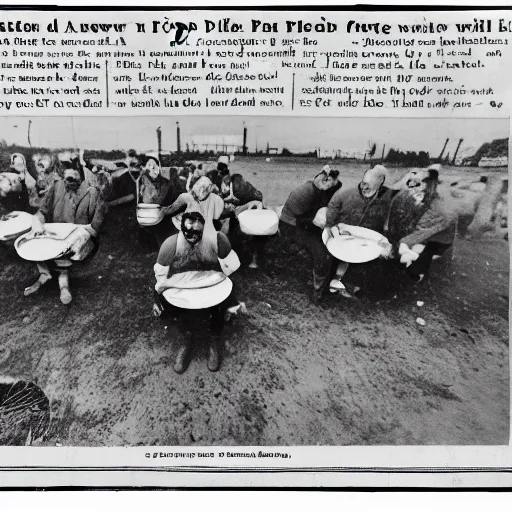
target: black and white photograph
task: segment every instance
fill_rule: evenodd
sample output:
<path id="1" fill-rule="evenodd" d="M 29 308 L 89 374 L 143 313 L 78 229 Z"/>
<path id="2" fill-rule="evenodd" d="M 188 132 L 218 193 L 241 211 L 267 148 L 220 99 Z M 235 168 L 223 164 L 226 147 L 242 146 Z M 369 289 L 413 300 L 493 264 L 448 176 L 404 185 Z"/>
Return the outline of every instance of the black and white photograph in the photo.
<path id="1" fill-rule="evenodd" d="M 0 444 L 9 446 L 84 447 L 185 446 L 327 446 L 508 445 L 510 412 L 509 369 L 508 118 L 218 116 L 42 116 L 0 117 Z"/>

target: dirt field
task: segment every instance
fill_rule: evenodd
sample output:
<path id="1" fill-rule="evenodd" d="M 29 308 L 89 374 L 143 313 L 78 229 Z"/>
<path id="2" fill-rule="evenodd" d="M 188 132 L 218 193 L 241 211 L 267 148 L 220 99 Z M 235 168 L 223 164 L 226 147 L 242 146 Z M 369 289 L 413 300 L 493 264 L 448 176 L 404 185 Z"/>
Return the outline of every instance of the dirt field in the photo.
<path id="1" fill-rule="evenodd" d="M 19 259 L 13 251 L 1 249 L 0 374 L 21 377 L 38 382 L 52 401 L 53 421 L 46 444 L 88 446 L 159 445 L 249 445 L 456 444 L 492 445 L 509 443 L 509 374 L 508 315 L 509 249 L 505 240 L 457 241 L 452 260 L 436 261 L 430 285 L 418 287 L 402 286 L 399 270 L 374 268 L 353 271 L 352 281 L 365 284 L 363 296 L 353 301 L 330 295 L 322 308 L 310 303 L 311 258 L 297 247 L 285 247 L 279 239 L 269 247 L 270 272 L 242 270 L 233 278 L 250 313 L 226 328 L 223 366 L 215 375 L 206 370 L 206 349 L 200 346 L 186 374 L 179 376 L 172 370 L 179 330 L 152 317 L 152 269 L 157 253 L 140 245 L 133 206 L 113 208 L 102 235 L 100 250 L 93 261 L 73 274 L 74 302 L 67 308 L 60 303 L 55 279 L 37 294 L 25 299 L 22 290 L 36 278 L 34 266 Z M 292 188 L 316 172 L 319 161 L 310 164 L 259 160 L 235 161 L 232 166 L 263 191 L 270 205 L 282 204 Z M 363 168 L 357 165 L 341 167 L 343 184 L 355 184 Z M 417 316 L 427 321 L 423 328 L 416 323 Z M 452 169 L 449 174 L 455 176 L 462 171 Z"/>

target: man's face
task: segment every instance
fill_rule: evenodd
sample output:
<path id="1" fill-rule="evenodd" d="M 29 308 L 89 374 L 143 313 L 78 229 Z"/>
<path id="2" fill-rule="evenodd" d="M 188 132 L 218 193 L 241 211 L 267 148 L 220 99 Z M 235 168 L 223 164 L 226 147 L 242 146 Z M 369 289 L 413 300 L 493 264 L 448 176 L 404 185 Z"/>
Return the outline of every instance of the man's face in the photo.
<path id="1" fill-rule="evenodd" d="M 197 180 L 198 179 L 206 175 L 205 171 L 203 169 L 195 168 L 193 172 L 193 179 Z"/>
<path id="2" fill-rule="evenodd" d="M 22 158 L 18 156 L 14 158 L 13 163 L 13 167 L 17 172 L 22 173 L 25 171 L 25 164 Z"/>
<path id="3" fill-rule="evenodd" d="M 187 241 L 192 245 L 197 244 L 202 238 L 203 234 L 204 226 L 202 222 L 198 220 L 187 219 L 184 221 L 183 232 L 184 236 Z"/>
<path id="4" fill-rule="evenodd" d="M 149 159 L 145 167 L 147 172 L 151 179 L 155 179 L 158 177 L 159 173 L 159 168 L 157 164 L 154 159 Z"/>
<path id="5" fill-rule="evenodd" d="M 51 163 L 51 158 L 49 155 L 45 155 L 41 156 L 37 155 L 34 158 L 34 164 L 36 168 L 37 176 L 37 189 L 40 194 L 44 193 L 48 186 L 48 181 L 50 178 L 51 173 L 50 169 Z"/>
<path id="6" fill-rule="evenodd" d="M 383 183 L 382 178 L 374 173 L 370 171 L 365 172 L 363 179 L 360 183 L 360 190 L 362 195 L 367 198 L 373 197 L 378 191 Z"/>
<path id="7" fill-rule="evenodd" d="M 318 189 L 324 191 L 328 190 L 332 187 L 334 186 L 334 182 L 333 178 L 324 173 L 320 173 L 315 180 L 315 183 Z"/>
<path id="8" fill-rule="evenodd" d="M 66 169 L 64 172 L 64 181 L 65 179 L 67 189 L 73 191 L 77 191 L 82 181 L 79 171 L 72 169 Z"/>
<path id="9" fill-rule="evenodd" d="M 405 183 L 405 187 L 409 193 L 415 200 L 417 204 L 420 204 L 424 199 L 430 186 L 434 191 L 437 185 L 437 171 L 430 171 L 426 169 L 411 170 Z"/>
<path id="10" fill-rule="evenodd" d="M 420 170 L 418 171 L 414 170 L 409 172 L 409 176 L 406 182 L 407 189 L 413 189 L 416 193 L 425 191 L 428 185 L 428 177 L 429 179 L 428 171 Z"/>
<path id="11" fill-rule="evenodd" d="M 139 159 L 135 156 L 127 156 L 124 162 L 129 170 L 136 170 L 140 169 L 141 165 Z"/>
<path id="12" fill-rule="evenodd" d="M 51 159 L 50 155 L 44 155 L 39 157 L 38 157 L 35 163 L 38 173 L 47 173 L 50 167 L 51 163 Z"/>

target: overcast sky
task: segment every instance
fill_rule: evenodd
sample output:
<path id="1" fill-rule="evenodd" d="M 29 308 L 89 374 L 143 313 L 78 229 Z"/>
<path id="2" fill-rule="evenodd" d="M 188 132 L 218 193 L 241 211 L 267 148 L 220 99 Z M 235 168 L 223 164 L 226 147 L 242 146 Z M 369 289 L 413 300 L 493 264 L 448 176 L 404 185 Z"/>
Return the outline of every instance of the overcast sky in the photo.
<path id="1" fill-rule="evenodd" d="M 81 147 L 85 149 L 130 149 L 145 150 L 156 149 L 156 128 L 162 126 L 163 150 L 176 150 L 176 122 L 180 122 L 182 147 L 196 135 L 242 135 L 244 120 L 248 129 L 248 146 L 250 151 L 266 148 L 267 142 L 280 150 L 285 147 L 294 152 L 311 151 L 318 147 L 328 150 L 363 153 L 368 147 L 369 141 L 377 143 L 379 155 L 383 144 L 403 151 L 412 150 L 425 150 L 437 157 L 446 138 L 451 138 L 447 149 L 452 155 L 460 137 L 464 140 L 459 154 L 470 154 L 484 142 L 507 137 L 509 133 L 509 121 L 505 119 L 459 119 L 321 118 L 216 116 L 156 116 L 146 117 L 32 117 L 31 140 L 33 146 L 50 147 Z M 8 144 L 15 143 L 27 145 L 28 117 L 18 118 L 0 118 L 0 139 L 5 139 Z"/>

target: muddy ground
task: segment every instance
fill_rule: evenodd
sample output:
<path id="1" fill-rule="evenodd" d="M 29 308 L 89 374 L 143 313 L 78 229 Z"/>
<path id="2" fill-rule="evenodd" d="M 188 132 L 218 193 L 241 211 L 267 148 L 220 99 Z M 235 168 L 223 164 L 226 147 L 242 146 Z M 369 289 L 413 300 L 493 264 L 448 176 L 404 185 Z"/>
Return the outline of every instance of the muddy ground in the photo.
<path id="1" fill-rule="evenodd" d="M 220 372 L 213 374 L 206 369 L 206 349 L 198 331 L 198 349 L 186 374 L 177 376 L 172 367 L 180 331 L 175 325 L 152 318 L 152 269 L 157 253 L 139 242 L 133 206 L 113 208 L 103 231 L 100 249 L 94 260 L 73 273 L 74 302 L 67 307 L 60 304 L 56 279 L 34 296 L 23 298 L 23 289 L 37 277 L 33 265 L 20 260 L 12 250 L 1 249 L 0 285 L 0 374 L 26 378 L 39 384 L 51 399 L 53 419 L 45 444 L 83 446 L 164 445 L 250 445 L 453 444 L 492 445 L 509 443 L 509 380 L 508 313 L 509 252 L 506 240 L 457 240 L 452 257 L 434 263 L 432 281 L 416 288 L 404 280 L 402 270 L 386 267 L 354 268 L 348 281 L 364 285 L 360 299 L 349 300 L 329 295 L 321 308 L 310 303 L 311 258 L 297 246 L 285 247 L 280 239 L 269 246 L 269 272 L 242 269 L 233 277 L 241 300 L 246 301 L 249 313 L 226 328 L 224 358 Z M 291 188 L 316 169 L 289 170 L 280 175 L 278 165 L 267 166 L 262 162 L 239 162 L 240 169 L 276 204 L 283 202 Z M 355 181 L 358 169 L 346 169 L 347 181 Z M 416 323 L 418 316 L 426 321 L 424 328 Z"/>

